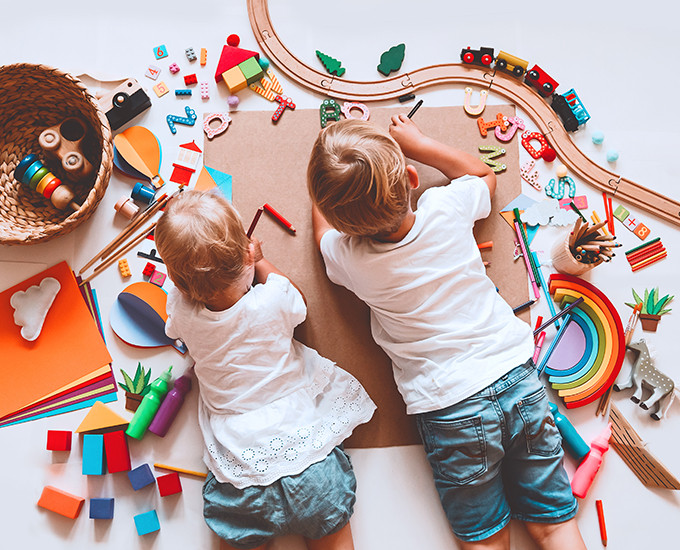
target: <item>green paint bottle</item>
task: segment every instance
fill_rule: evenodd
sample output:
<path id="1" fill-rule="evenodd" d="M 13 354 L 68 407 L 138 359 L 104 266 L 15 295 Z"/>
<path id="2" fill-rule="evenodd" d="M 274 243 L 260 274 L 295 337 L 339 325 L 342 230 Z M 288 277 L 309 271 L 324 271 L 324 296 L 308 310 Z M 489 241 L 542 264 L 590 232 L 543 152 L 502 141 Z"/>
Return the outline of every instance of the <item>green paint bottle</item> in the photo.
<path id="1" fill-rule="evenodd" d="M 169 381 L 170 383 L 172 366 L 170 366 L 161 376 L 154 380 L 150 387 L 149 392 L 145 395 L 133 417 L 125 433 L 129 436 L 136 439 L 141 439 L 151 423 L 163 400 L 170 388 Z"/>

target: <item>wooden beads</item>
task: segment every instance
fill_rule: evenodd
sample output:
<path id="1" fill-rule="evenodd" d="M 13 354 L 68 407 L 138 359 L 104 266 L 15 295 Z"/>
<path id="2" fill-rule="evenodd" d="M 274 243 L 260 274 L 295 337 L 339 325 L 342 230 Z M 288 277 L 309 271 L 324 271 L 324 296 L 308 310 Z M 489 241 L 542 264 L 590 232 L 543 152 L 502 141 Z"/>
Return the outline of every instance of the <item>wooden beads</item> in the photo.
<path id="1" fill-rule="evenodd" d="M 14 177 L 20 182 L 43 195 L 46 198 L 50 199 L 54 206 L 59 209 L 64 209 L 68 206 L 77 211 L 81 207 L 73 201 L 75 195 L 72 190 L 46 168 L 35 154 L 28 154 L 17 166 L 14 172 Z"/>

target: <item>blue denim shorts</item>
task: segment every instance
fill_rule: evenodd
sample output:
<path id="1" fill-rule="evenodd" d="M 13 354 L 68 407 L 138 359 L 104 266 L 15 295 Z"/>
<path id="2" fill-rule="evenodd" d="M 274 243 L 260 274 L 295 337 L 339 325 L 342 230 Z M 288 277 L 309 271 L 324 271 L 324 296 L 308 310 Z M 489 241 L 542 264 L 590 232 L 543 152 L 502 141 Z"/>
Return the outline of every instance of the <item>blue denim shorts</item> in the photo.
<path id="1" fill-rule="evenodd" d="M 478 541 L 488 538 L 506 526 L 511 518 L 532 522 L 559 523 L 572 518 L 577 512 L 577 503 L 572 493 L 569 480 L 562 463 L 563 454 L 560 435 L 550 412 L 545 388 L 538 378 L 534 363 L 530 360 L 511 371 L 483 390 L 459 403 L 444 409 L 418 415 L 417 424 L 434 476 L 436 487 L 446 514 L 456 536 L 464 541 Z"/>
<path id="2" fill-rule="evenodd" d="M 324 460 L 311 465 L 299 474 L 281 478 L 269 486 L 253 486 L 239 489 L 228 483 L 219 483 L 210 472 L 203 487 L 205 521 L 215 533 L 234 547 L 240 549 L 255 548 L 278 536 L 292 534 L 297 534 L 310 539 L 317 539 L 336 532 L 347 524 L 352 514 L 355 501 L 356 481 L 349 458 L 340 447 L 335 447 Z"/>

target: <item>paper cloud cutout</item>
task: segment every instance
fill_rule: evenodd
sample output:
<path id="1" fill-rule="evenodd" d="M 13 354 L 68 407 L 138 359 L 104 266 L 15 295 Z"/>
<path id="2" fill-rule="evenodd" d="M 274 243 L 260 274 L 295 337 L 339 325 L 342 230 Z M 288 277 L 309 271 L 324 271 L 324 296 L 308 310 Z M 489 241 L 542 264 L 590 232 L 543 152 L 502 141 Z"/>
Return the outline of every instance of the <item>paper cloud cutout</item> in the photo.
<path id="1" fill-rule="evenodd" d="M 37 339 L 41 332 L 47 314 L 57 294 L 61 288 L 59 281 L 51 277 L 46 277 L 37 285 L 31 286 L 25 291 L 18 291 L 11 296 L 10 300 L 10 304 L 15 310 L 14 317 L 14 321 L 17 326 L 21 327 L 21 336 L 28 341 L 33 341 Z"/>
<path id="2" fill-rule="evenodd" d="M 521 216 L 522 221 L 532 226 L 539 225 L 548 225 L 548 224 L 561 226 L 566 225 L 573 224 L 577 215 L 573 210 L 567 210 L 560 208 L 558 200 L 553 199 L 538 202 L 524 210 Z"/>

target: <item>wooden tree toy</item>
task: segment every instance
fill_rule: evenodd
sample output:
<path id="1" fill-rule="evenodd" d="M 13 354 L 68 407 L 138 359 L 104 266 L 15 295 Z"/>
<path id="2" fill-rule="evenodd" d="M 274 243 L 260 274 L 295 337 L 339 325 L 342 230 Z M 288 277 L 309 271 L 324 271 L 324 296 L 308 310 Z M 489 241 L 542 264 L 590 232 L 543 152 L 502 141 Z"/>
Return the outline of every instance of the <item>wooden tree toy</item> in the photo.
<path id="1" fill-rule="evenodd" d="M 660 420 L 663 416 L 668 400 L 672 396 L 675 386 L 673 380 L 661 372 L 655 367 L 644 339 L 628 345 L 627 349 L 639 352 L 627 380 L 621 384 L 613 385 L 615 391 L 621 391 L 633 386 L 634 390 L 631 400 L 645 410 L 653 409 L 651 417 L 656 420 Z M 643 384 L 652 388 L 652 394 L 646 399 L 642 401 Z"/>
<path id="2" fill-rule="evenodd" d="M 342 63 L 338 60 L 321 52 L 318 50 L 316 50 L 316 54 L 328 72 L 329 74 L 340 77 L 345 73 L 345 68 L 341 67 Z"/>
<path id="3" fill-rule="evenodd" d="M 76 211 L 81 208 L 74 200 L 75 195 L 73 191 L 51 172 L 44 165 L 35 154 L 29 154 L 18 164 L 14 172 L 15 179 L 51 200 L 52 204 L 57 208 L 61 210 L 69 207 Z"/>

